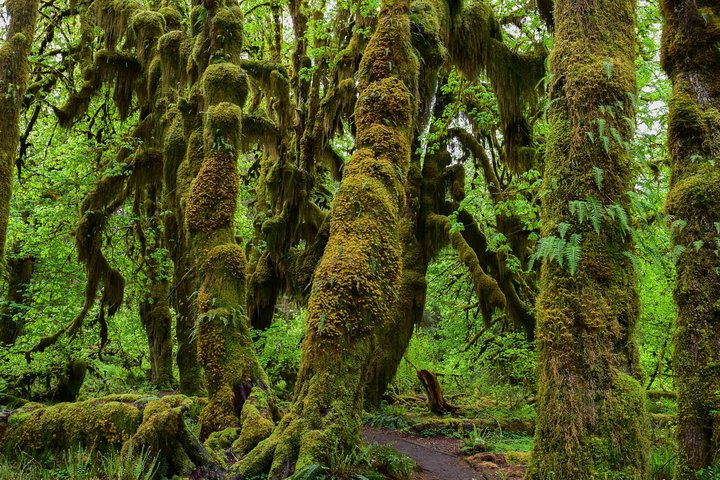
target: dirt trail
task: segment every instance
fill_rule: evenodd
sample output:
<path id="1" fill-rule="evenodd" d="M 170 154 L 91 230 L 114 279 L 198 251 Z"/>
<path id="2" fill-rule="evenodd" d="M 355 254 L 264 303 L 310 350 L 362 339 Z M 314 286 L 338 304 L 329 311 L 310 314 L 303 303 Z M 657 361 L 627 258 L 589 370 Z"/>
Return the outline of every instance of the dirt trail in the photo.
<path id="1" fill-rule="evenodd" d="M 418 465 L 421 470 L 423 480 L 489 480 L 510 479 L 521 479 L 523 467 L 509 466 L 501 467 L 489 459 L 505 462 L 501 455 L 487 454 L 482 454 L 471 457 L 473 467 L 460 455 L 460 448 L 462 443 L 459 439 L 414 437 L 402 434 L 396 431 L 373 428 L 365 426 L 363 430 L 364 440 L 369 443 L 387 444 L 396 450 L 412 458 Z"/>

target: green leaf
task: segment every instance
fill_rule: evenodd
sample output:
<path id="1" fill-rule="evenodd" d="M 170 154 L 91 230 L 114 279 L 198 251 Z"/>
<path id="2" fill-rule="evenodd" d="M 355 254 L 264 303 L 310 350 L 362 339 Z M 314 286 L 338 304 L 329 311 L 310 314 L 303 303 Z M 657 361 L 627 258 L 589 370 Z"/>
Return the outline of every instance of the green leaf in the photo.
<path id="1" fill-rule="evenodd" d="M 571 236 L 570 241 L 565 248 L 565 255 L 567 262 L 571 275 L 574 275 L 580 262 L 581 256 L 581 249 L 580 245 L 581 241 L 581 235 L 576 233 Z"/>
<path id="2" fill-rule="evenodd" d="M 601 203 L 596 199 L 594 197 L 590 197 L 588 202 L 590 206 L 590 219 L 594 229 L 596 233 L 600 233 L 601 222 L 602 218 L 603 207 Z"/>
<path id="3" fill-rule="evenodd" d="M 603 62 L 603 69 L 608 79 L 612 78 L 613 69 L 613 65 L 612 60 L 607 60 Z"/>
<path id="4" fill-rule="evenodd" d="M 602 190 L 603 176 L 603 170 L 597 166 L 593 166 L 593 170 L 595 177 L 595 179 L 598 190 Z"/>
<path id="5" fill-rule="evenodd" d="M 558 229 L 560 236 L 560 238 L 564 239 L 570 227 L 571 226 L 567 223 L 562 223 L 558 224 Z"/>

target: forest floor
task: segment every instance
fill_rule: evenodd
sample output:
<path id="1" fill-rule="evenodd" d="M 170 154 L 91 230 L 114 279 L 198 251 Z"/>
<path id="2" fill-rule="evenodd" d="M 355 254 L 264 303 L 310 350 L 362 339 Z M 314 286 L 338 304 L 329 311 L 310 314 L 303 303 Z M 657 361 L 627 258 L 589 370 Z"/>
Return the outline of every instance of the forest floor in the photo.
<path id="1" fill-rule="evenodd" d="M 503 454 L 487 452 L 477 453 L 471 456 L 464 456 L 461 451 L 463 441 L 455 438 L 439 437 L 431 438 L 404 434 L 397 431 L 365 426 L 363 432 L 365 442 L 386 445 L 413 459 L 419 467 L 421 480 L 498 480 L 502 479 L 511 480 L 517 480 L 522 479 L 525 469 L 524 465 L 512 465 L 507 462 Z"/>

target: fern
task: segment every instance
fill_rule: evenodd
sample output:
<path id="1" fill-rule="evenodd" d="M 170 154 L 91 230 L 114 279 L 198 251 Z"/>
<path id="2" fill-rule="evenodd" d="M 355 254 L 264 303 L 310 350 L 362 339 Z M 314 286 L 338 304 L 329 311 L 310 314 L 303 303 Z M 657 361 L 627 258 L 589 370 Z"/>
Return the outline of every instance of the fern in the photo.
<path id="1" fill-rule="evenodd" d="M 571 235 L 570 240 L 565 247 L 565 256 L 571 275 L 574 275 L 579 265 L 581 256 L 580 251 L 581 235 L 576 233 Z"/>
<path id="2" fill-rule="evenodd" d="M 562 223 L 558 224 L 558 229 L 560 236 L 560 238 L 564 239 L 570 227 L 571 226 L 567 223 Z"/>
<path id="3" fill-rule="evenodd" d="M 596 233 L 600 233 L 601 222 L 602 218 L 603 206 L 598 200 L 593 197 L 589 197 L 588 201 L 590 209 L 590 220 L 594 229 Z"/>
<path id="4" fill-rule="evenodd" d="M 608 60 L 603 62 L 603 68 L 606 75 L 609 80 L 612 76 L 613 70 L 613 65 L 612 60 Z"/>
<path id="5" fill-rule="evenodd" d="M 627 257 L 631 260 L 633 267 L 635 271 L 638 271 L 639 267 L 639 261 L 637 255 L 630 251 L 627 251 L 623 252 L 623 255 Z"/>
<path id="6" fill-rule="evenodd" d="M 613 204 L 606 208 L 608 215 L 613 221 L 617 221 L 623 234 L 625 234 L 628 232 L 632 232 L 632 229 L 629 223 L 627 214 L 625 210 L 622 206 L 617 204 Z"/>
<path id="7" fill-rule="evenodd" d="M 595 174 L 595 179 L 598 190 L 602 190 L 603 178 L 603 169 L 600 168 L 596 166 L 593 166 L 594 176 Z"/>
<path id="8" fill-rule="evenodd" d="M 678 261 L 680 256 L 684 253 L 686 249 L 684 246 L 680 245 L 676 245 L 673 250 L 672 253 L 672 258 L 674 263 L 678 263 L 676 262 Z"/>
<path id="9" fill-rule="evenodd" d="M 544 237 L 539 240 L 535 254 L 531 257 L 529 267 L 531 270 L 536 259 L 542 259 L 551 262 L 556 261 L 561 268 L 567 265 L 570 271 L 571 275 L 574 275 L 579 265 L 581 257 L 580 249 L 581 235 L 576 233 L 571 235 L 569 241 L 563 238 L 567 233 L 570 226 L 567 224 L 560 224 L 559 228 L 562 237 L 552 236 Z"/>
<path id="10" fill-rule="evenodd" d="M 581 225 L 587 219 L 588 209 L 588 203 L 580 200 L 569 201 L 569 210 L 571 215 L 575 215 Z"/>

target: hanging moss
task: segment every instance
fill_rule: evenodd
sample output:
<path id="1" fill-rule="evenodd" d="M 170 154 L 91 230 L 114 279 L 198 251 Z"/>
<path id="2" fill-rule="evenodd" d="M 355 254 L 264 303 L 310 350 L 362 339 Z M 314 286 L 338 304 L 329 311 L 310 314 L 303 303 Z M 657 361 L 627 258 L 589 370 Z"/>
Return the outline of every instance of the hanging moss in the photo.
<path id="1" fill-rule="evenodd" d="M 546 53 L 541 45 L 534 54 L 519 54 L 511 50 L 503 43 L 502 30 L 489 5 L 481 0 L 468 3 L 452 26 L 448 49 L 453 63 L 469 78 L 476 78 L 483 70 L 489 78 L 498 101 L 498 105 L 503 126 L 503 132 L 506 164 L 515 172 L 526 171 L 533 166 L 534 156 L 526 154 L 521 148 L 532 145 L 532 138 L 529 124 L 525 118 L 525 109 L 535 103 L 539 93 L 537 89 L 545 73 L 544 64 Z"/>
<path id="2" fill-rule="evenodd" d="M 275 98 L 277 103 L 273 106 L 278 115 L 281 117 L 280 122 L 284 125 L 288 125 L 288 121 L 291 117 L 291 104 L 289 94 L 290 90 L 289 77 L 286 68 L 279 64 L 249 59 L 240 61 L 240 65 L 256 85 L 266 94 Z"/>
<path id="3" fill-rule="evenodd" d="M 241 143 L 241 130 L 242 112 L 240 106 L 227 102 L 223 102 L 208 108 L 206 122 L 204 128 L 204 147 L 206 152 L 217 151 L 222 151 L 230 153 L 239 151 Z"/>
<path id="4" fill-rule="evenodd" d="M 173 30 L 161 36 L 158 40 L 158 47 L 162 69 L 163 91 L 165 95 L 169 95 L 173 91 L 184 86 L 186 79 L 186 67 L 191 51 L 191 42 L 184 32 L 179 30 Z"/>
<path id="5" fill-rule="evenodd" d="M 97 25 L 103 29 L 103 43 L 109 50 L 114 50 L 119 40 L 127 35 L 130 24 L 130 20 L 136 12 L 144 10 L 144 6 L 140 0 L 96 0 L 92 3 L 95 10 L 95 17 Z"/>
<path id="6" fill-rule="evenodd" d="M 70 93 L 65 103 L 62 107 L 54 107 L 53 110 L 58 119 L 59 124 L 64 128 L 68 128 L 83 115 L 86 113 L 92 97 L 98 90 L 101 85 L 101 79 L 95 66 L 89 66 L 83 74 L 83 83 L 79 91 Z"/>
<path id="7" fill-rule="evenodd" d="M 130 24 L 130 30 L 134 37 L 136 51 L 139 60 L 143 65 L 147 65 L 155 51 L 157 41 L 164 32 L 166 28 L 165 19 L 161 13 L 149 10 L 136 12 L 132 17 Z"/>
<path id="8" fill-rule="evenodd" d="M 179 10 L 174 6 L 163 6 L 157 11 L 164 19 L 167 31 L 171 31 L 182 30 L 183 24 L 183 19 L 181 14 Z"/>

